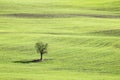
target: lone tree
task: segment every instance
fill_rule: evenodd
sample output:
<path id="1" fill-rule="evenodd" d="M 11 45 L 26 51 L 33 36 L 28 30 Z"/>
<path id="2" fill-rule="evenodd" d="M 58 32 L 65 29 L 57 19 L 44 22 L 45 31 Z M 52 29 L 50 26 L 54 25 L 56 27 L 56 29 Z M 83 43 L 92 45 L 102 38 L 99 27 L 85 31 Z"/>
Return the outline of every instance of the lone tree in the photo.
<path id="1" fill-rule="evenodd" d="M 46 43 L 41 42 L 37 42 L 35 45 L 37 52 L 38 53 L 40 54 L 40 61 L 44 60 L 43 59 L 43 54 L 47 53 L 48 51 L 47 50 L 48 44 Z"/>

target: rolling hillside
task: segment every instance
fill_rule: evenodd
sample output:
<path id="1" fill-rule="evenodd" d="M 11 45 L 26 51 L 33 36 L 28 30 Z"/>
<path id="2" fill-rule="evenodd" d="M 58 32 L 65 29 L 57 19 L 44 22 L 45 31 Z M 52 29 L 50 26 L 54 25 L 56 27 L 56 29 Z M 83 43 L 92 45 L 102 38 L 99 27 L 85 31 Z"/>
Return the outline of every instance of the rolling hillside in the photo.
<path id="1" fill-rule="evenodd" d="M 0 0 L 0 80 L 58 80 L 120 80 L 120 57 L 119 59 L 120 53 L 120 0 L 105 0 L 103 1 L 93 0 L 43 0 L 6 0 Z M 39 58 L 39 54 L 36 53 L 35 48 L 35 42 L 43 41 L 49 43 L 49 53 L 44 56 L 44 62 L 33 62 L 31 61 Z"/>

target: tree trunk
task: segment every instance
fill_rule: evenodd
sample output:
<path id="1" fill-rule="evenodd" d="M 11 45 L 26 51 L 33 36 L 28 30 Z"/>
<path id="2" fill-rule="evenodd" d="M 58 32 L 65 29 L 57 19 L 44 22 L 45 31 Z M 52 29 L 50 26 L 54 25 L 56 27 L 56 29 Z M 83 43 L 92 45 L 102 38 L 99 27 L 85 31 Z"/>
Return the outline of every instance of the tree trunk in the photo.
<path id="1" fill-rule="evenodd" d="M 43 61 L 43 55 L 44 54 L 40 53 L 40 61 Z"/>

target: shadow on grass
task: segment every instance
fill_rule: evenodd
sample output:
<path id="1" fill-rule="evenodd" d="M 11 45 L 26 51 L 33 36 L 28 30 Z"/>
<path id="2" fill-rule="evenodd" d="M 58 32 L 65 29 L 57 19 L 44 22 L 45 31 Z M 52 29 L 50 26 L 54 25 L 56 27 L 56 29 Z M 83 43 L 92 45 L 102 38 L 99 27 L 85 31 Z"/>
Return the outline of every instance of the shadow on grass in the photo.
<path id="1" fill-rule="evenodd" d="M 114 36 L 120 36 L 120 29 L 114 29 L 110 30 L 106 30 L 94 32 L 88 33 L 91 34 L 96 34 L 101 35 Z"/>
<path id="2" fill-rule="evenodd" d="M 25 64 L 29 63 L 33 63 L 42 62 L 42 60 L 38 59 L 34 60 L 30 60 L 24 61 L 26 60 L 16 61 L 12 61 L 15 63 L 27 63 Z"/>
<path id="3" fill-rule="evenodd" d="M 68 18 L 81 17 L 81 16 L 85 17 L 89 17 L 102 18 L 120 18 L 120 15 L 107 15 L 93 14 L 40 14 L 26 13 L 16 13 L 18 14 L 15 13 L 13 14 L 0 14 L 0 16 L 12 17 L 23 18 Z"/>
<path id="4" fill-rule="evenodd" d="M 45 62 L 43 61 L 54 60 L 52 59 L 45 59 L 43 60 L 38 59 L 34 60 L 27 60 L 15 61 L 12 62 L 16 63 L 24 63 L 22 64 L 34 63 Z"/>

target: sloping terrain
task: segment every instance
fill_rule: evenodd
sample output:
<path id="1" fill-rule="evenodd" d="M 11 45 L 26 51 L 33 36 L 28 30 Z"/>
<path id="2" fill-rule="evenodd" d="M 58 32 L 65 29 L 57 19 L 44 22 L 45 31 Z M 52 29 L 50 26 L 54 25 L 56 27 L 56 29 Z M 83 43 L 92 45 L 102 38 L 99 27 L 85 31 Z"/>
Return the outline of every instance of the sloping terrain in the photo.
<path id="1" fill-rule="evenodd" d="M 6 0 L 0 0 L 0 80 L 58 80 L 120 80 L 120 57 L 119 59 L 120 53 L 120 14 L 119 16 L 120 11 L 119 0 L 105 0 L 103 1 L 93 0 L 43 0 Z M 44 56 L 44 62 L 35 62 L 33 61 L 39 58 L 39 54 L 36 53 L 35 48 L 35 42 L 43 41 L 49 43 L 49 53 Z"/>

